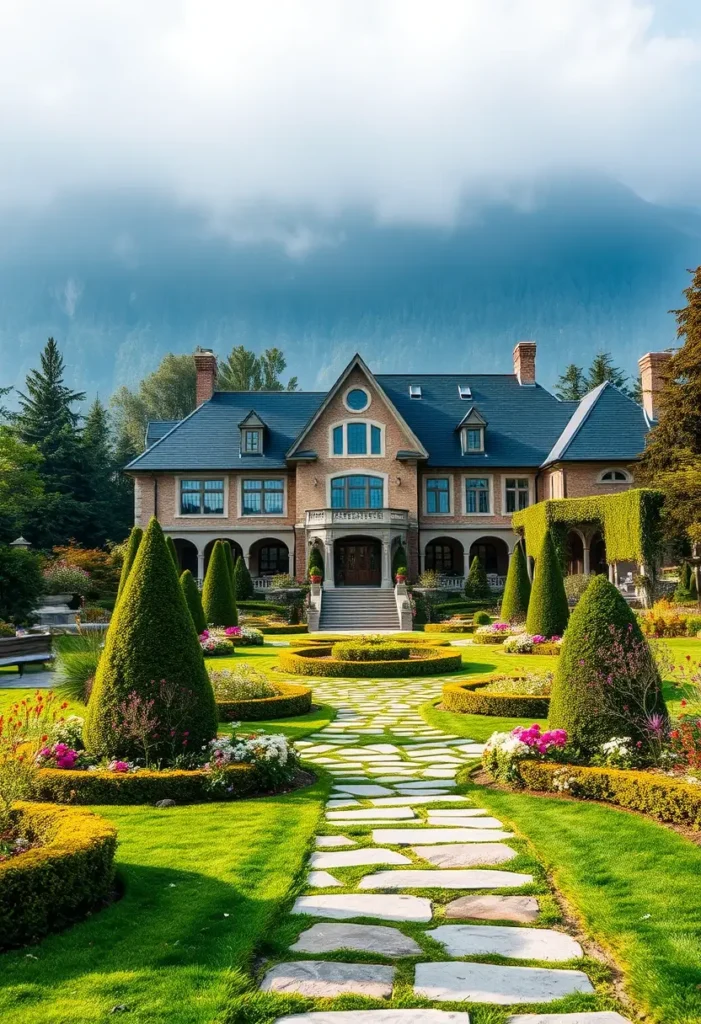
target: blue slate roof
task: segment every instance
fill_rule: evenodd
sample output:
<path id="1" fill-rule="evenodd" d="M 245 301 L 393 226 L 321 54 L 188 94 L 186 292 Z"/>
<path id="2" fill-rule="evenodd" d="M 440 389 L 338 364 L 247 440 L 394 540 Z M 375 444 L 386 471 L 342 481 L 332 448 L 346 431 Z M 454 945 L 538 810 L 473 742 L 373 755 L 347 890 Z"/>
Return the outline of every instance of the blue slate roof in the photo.
<path id="1" fill-rule="evenodd" d="M 561 402 L 540 386 L 521 386 L 514 374 L 494 375 L 438 374 L 434 375 L 404 374 L 400 375 L 377 375 L 376 380 L 429 452 L 427 466 L 480 468 L 486 471 L 491 467 L 536 467 L 541 465 L 570 418 L 577 403 Z M 485 432 L 485 452 L 462 455 L 459 433 L 455 429 L 470 408 L 477 408 L 488 425 Z M 458 385 L 469 385 L 473 397 L 467 400 L 459 398 Z M 409 398 L 410 384 L 421 385 L 422 399 Z"/>
<path id="2" fill-rule="evenodd" d="M 583 398 L 562 435 L 547 457 L 546 464 L 558 461 L 604 461 L 631 460 L 637 458 L 644 449 L 648 424 L 642 407 L 609 382 L 604 382 Z"/>
<path id="3" fill-rule="evenodd" d="M 194 471 L 225 470 L 242 468 L 263 470 L 284 468 L 286 452 L 325 397 L 324 393 L 308 392 L 215 392 L 211 400 L 204 403 L 125 468 L 143 471 L 171 470 Z M 238 424 L 253 409 L 267 425 L 263 456 L 241 456 L 240 447 L 241 434 Z"/>
<path id="4" fill-rule="evenodd" d="M 161 421 L 149 421 L 147 425 L 145 444 L 147 448 L 154 444 L 158 440 L 159 440 L 181 421 L 175 420 L 163 420 Z"/>

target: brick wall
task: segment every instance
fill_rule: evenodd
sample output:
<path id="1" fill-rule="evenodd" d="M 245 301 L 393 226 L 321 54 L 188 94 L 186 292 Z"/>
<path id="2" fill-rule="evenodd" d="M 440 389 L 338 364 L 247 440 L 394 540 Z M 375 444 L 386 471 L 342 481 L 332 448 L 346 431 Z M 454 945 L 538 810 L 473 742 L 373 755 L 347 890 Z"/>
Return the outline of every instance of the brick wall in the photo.
<path id="1" fill-rule="evenodd" d="M 280 527 L 294 525 L 296 512 L 296 483 L 294 471 L 280 471 L 228 473 L 220 475 L 226 479 L 228 508 L 226 516 L 179 516 L 178 474 L 158 474 L 158 518 L 163 527 L 193 526 L 215 529 L 225 525 L 227 529 L 246 527 L 262 530 L 274 530 Z M 282 516 L 241 516 L 241 480 L 260 477 L 273 477 L 286 479 L 287 485 L 286 515 Z M 135 481 L 135 523 L 145 527 L 154 512 L 154 475 L 137 475 Z M 196 477 L 195 473 L 186 473 L 183 477 Z M 206 473 L 207 478 L 216 474 Z"/>
<path id="2" fill-rule="evenodd" d="M 422 527 L 428 529 L 439 529 L 443 526 L 458 525 L 469 525 L 478 528 L 494 526 L 503 528 L 510 525 L 511 513 L 507 514 L 503 511 L 504 501 L 504 480 L 510 477 L 531 479 L 531 494 L 534 493 L 535 471 L 501 469 L 486 473 L 476 469 L 453 468 L 421 469 L 419 473 L 419 484 L 420 522 Z M 451 498 L 451 515 L 428 514 L 425 510 L 425 481 L 432 477 L 447 477 L 452 481 Z M 492 515 L 465 514 L 465 480 L 470 477 L 475 478 L 486 478 L 491 481 L 491 503 Z"/>

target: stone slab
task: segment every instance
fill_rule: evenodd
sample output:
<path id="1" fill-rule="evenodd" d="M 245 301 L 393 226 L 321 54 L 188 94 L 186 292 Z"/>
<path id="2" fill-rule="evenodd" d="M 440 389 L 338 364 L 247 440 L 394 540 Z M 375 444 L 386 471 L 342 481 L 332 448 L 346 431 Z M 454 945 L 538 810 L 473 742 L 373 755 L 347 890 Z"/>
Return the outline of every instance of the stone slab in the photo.
<path id="1" fill-rule="evenodd" d="M 326 871 L 312 871 L 308 873 L 307 882 L 308 886 L 320 888 L 323 887 L 341 886 L 344 884 Z"/>
<path id="2" fill-rule="evenodd" d="M 608 1011 L 581 1012 L 558 1014 L 521 1014 L 509 1016 L 505 1024 L 631 1024 L 633 1023 L 616 1012 Z"/>
<path id="3" fill-rule="evenodd" d="M 322 953 L 345 949 L 381 954 L 388 957 L 414 956 L 421 953 L 421 948 L 416 941 L 395 928 L 385 926 L 342 923 L 321 923 L 314 925 L 300 935 L 298 941 L 289 948 L 294 951 L 310 953 Z"/>
<path id="4" fill-rule="evenodd" d="M 336 821 L 351 822 L 355 820 L 390 819 L 394 819 L 398 820 L 415 818 L 413 811 L 407 807 L 389 807 L 385 808 L 371 808 L 349 811 L 332 811 L 326 814 L 326 819 L 330 821 Z"/>
<path id="5" fill-rule="evenodd" d="M 420 963 L 416 966 L 414 991 L 417 996 L 440 1002 L 466 1001 L 492 1003 L 503 1005 L 518 1003 L 539 1003 L 554 1000 L 575 992 L 593 993 L 594 989 L 584 972 L 557 969 L 507 966 L 456 961 L 446 962 Z"/>
<path id="6" fill-rule="evenodd" d="M 476 808 L 456 808 L 452 807 L 447 809 L 437 808 L 430 808 L 428 812 L 429 816 L 437 818 L 442 817 L 453 817 L 457 818 L 466 817 L 483 817 L 488 816 L 488 812 L 484 809 Z"/>
<path id="7" fill-rule="evenodd" d="M 448 780 L 439 784 L 428 781 L 404 782 L 396 787 L 400 791 L 429 790 L 438 785 L 443 789 L 454 788 L 458 784 L 454 781 Z"/>
<path id="8" fill-rule="evenodd" d="M 445 1011 L 430 1009 L 378 1009 L 374 1010 L 320 1011 L 284 1016 L 277 1019 L 273 1024 L 470 1024 L 469 1014 L 465 1012 Z"/>
<path id="9" fill-rule="evenodd" d="M 502 864 L 514 859 L 517 855 L 516 851 L 501 843 L 477 844 L 465 843 L 423 847 L 412 847 L 412 852 L 417 856 L 440 868 L 458 868 L 471 867 L 477 865 L 493 865 Z"/>
<path id="10" fill-rule="evenodd" d="M 516 888 L 533 882 L 533 875 L 505 871 L 485 870 L 434 870 L 409 869 L 383 871 L 362 877 L 358 885 L 359 889 L 400 889 L 413 888 L 477 889 L 496 888 Z"/>
<path id="11" fill-rule="evenodd" d="M 447 904 L 445 908 L 445 917 L 449 919 L 475 919 L 496 921 L 509 920 L 519 923 L 534 923 L 537 919 L 539 912 L 539 906 L 536 898 L 531 896 L 480 895 L 462 897 Z"/>
<path id="12" fill-rule="evenodd" d="M 340 835 L 338 836 L 317 836 L 315 839 L 315 843 L 317 847 L 322 848 L 328 847 L 328 848 L 354 846 L 358 845 L 355 841 L 345 836 Z"/>
<path id="13" fill-rule="evenodd" d="M 370 784 L 366 785 L 360 784 L 347 784 L 339 781 L 334 784 L 334 792 L 340 792 L 354 796 L 369 798 L 370 797 L 392 796 L 392 790 L 382 786 Z"/>
<path id="14" fill-rule="evenodd" d="M 503 828 L 503 823 L 496 818 L 488 816 L 465 818 L 454 816 L 435 817 L 429 809 L 428 816 L 428 823 L 431 825 L 441 825 L 456 826 L 467 829 L 499 829 Z"/>
<path id="15" fill-rule="evenodd" d="M 361 802 L 356 799 L 329 799 L 325 805 L 327 809 L 336 809 L 352 807 L 359 807 Z"/>
<path id="16" fill-rule="evenodd" d="M 431 902 L 428 898 L 409 895 L 385 894 L 326 894 L 317 896 L 306 896 L 298 897 L 292 909 L 292 913 L 335 919 L 346 919 L 358 917 L 368 917 L 386 920 L 427 922 L 431 920 L 432 914 Z"/>
<path id="17" fill-rule="evenodd" d="M 434 795 L 418 793 L 416 794 L 379 798 L 371 801 L 373 805 L 379 807 L 420 805 L 441 802 L 468 803 L 467 798 L 457 795 Z"/>
<path id="18" fill-rule="evenodd" d="M 421 773 L 425 778 L 444 779 L 449 779 L 454 778 L 458 768 L 428 768 Z"/>
<path id="19" fill-rule="evenodd" d="M 292 993 L 317 998 L 333 997 L 344 994 L 357 994 L 372 998 L 385 998 L 391 996 L 394 976 L 394 967 L 370 964 L 349 964 L 332 961 L 296 961 L 278 964 L 267 972 L 260 986 L 262 992 Z"/>
<path id="20" fill-rule="evenodd" d="M 387 849 L 371 847 L 323 853 L 313 853 L 311 859 L 311 868 L 333 868 L 379 864 L 410 864 L 410 860 L 397 851 Z"/>
<path id="21" fill-rule="evenodd" d="M 548 929 L 466 924 L 462 925 L 443 925 L 427 933 L 444 947 L 451 956 L 458 957 L 491 954 L 517 959 L 531 959 L 557 962 L 578 958 L 584 955 L 581 946 L 571 936 L 559 931 Z"/>
<path id="22" fill-rule="evenodd" d="M 474 842 L 492 842 L 514 837 L 512 833 L 494 829 L 443 828 L 432 828 L 418 829 L 414 827 L 404 828 L 374 829 L 373 834 L 373 842 L 379 845 L 397 845 L 432 844 Z"/>

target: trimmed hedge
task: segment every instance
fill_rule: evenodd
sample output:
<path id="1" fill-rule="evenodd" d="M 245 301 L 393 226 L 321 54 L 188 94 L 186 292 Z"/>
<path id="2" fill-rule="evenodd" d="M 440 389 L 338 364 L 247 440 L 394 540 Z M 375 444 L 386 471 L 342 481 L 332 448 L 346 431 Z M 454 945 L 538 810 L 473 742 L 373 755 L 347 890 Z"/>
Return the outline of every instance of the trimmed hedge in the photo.
<path id="1" fill-rule="evenodd" d="M 568 795 L 608 802 L 630 809 L 640 811 L 666 822 L 671 822 L 697 828 L 701 828 L 701 786 L 684 782 L 651 772 L 559 764 L 550 762 L 524 760 L 518 765 L 521 776 L 528 789 L 539 791 L 554 792 L 553 777 L 556 772 L 566 771 L 568 778 L 575 779 L 574 788 L 567 791 Z"/>
<path id="2" fill-rule="evenodd" d="M 513 635 L 510 631 L 504 630 L 506 631 L 480 634 L 475 633 L 474 644 L 479 645 L 499 645 L 503 644 L 504 640 Z"/>
<path id="3" fill-rule="evenodd" d="M 332 657 L 344 661 L 360 662 L 377 661 L 393 661 L 409 659 L 411 650 L 409 644 L 405 644 L 389 642 L 385 643 L 372 643 L 359 640 L 349 640 L 335 643 L 332 648 Z"/>
<path id="4" fill-rule="evenodd" d="M 546 696 L 509 694 L 501 694 L 493 692 L 481 692 L 484 686 L 498 682 L 500 678 L 517 679 L 524 678 L 519 674 L 507 675 L 481 675 L 465 682 L 446 684 L 443 688 L 441 709 L 457 713 L 504 717 L 537 718 L 546 718 L 548 713 L 550 698 Z"/>
<path id="5" fill-rule="evenodd" d="M 123 590 L 130 572 L 141 542 L 143 535 L 142 527 L 134 526 L 131 531 L 127 544 L 123 560 L 117 592 L 117 601 Z"/>
<path id="6" fill-rule="evenodd" d="M 51 932 L 64 928 L 97 909 L 110 898 L 114 881 L 114 859 L 118 833 L 113 825 L 90 811 L 44 804 L 17 803 L 12 814 L 25 830 L 43 844 L 0 864 L 0 949 L 8 949 L 36 941 Z"/>
<path id="7" fill-rule="evenodd" d="M 172 559 L 177 572 L 180 574 L 180 567 L 176 548 L 173 539 L 170 535 L 166 535 L 166 544 L 170 555 Z"/>
<path id="8" fill-rule="evenodd" d="M 502 620 L 510 622 L 521 622 L 525 620 L 528 611 L 531 592 L 531 586 L 522 543 L 518 542 L 514 550 L 509 563 L 500 613 Z"/>
<path id="9" fill-rule="evenodd" d="M 256 612 L 261 611 L 269 614 L 274 613 L 282 615 L 286 615 L 289 610 L 288 606 L 264 600 L 244 600 L 237 603 L 238 610 Z"/>
<path id="10" fill-rule="evenodd" d="M 312 648 L 320 646 L 328 646 L 338 642 L 343 642 L 349 639 L 348 635 L 327 633 L 318 633 L 290 639 L 290 648 Z M 451 642 L 438 637 L 425 636 L 420 633 L 415 633 L 409 638 L 398 636 L 400 643 L 408 643 L 412 648 L 425 647 L 447 647 Z"/>
<path id="11" fill-rule="evenodd" d="M 209 774 L 204 769 L 154 771 L 143 769 L 133 773 L 117 773 L 105 771 L 77 771 L 45 768 L 38 771 L 36 794 L 38 799 L 53 801 L 60 804 L 98 805 L 127 805 L 152 804 L 163 799 L 172 799 L 178 804 L 228 800 L 249 794 L 256 789 L 256 775 L 254 767 L 248 763 L 226 766 L 227 787 L 218 788 L 214 794 L 207 789 Z M 232 786 L 232 792 L 226 791 Z"/>
<path id="12" fill-rule="evenodd" d="M 270 624 L 266 625 L 255 626 L 265 635 L 270 635 L 303 634 L 308 632 L 308 628 L 307 624 L 298 624 L 294 625 L 286 624 Z"/>
<path id="13" fill-rule="evenodd" d="M 471 634 L 475 626 L 471 623 L 458 624 L 444 623 L 427 623 L 424 627 L 424 632 L 450 633 L 459 634 Z"/>
<path id="14" fill-rule="evenodd" d="M 549 529 L 545 534 L 536 560 L 534 581 L 532 586 L 526 619 L 526 631 L 532 635 L 541 635 L 549 638 L 563 635 L 567 627 L 569 616 L 569 606 L 559 562 Z"/>
<path id="15" fill-rule="evenodd" d="M 464 586 L 464 594 L 467 599 L 478 600 L 484 600 L 489 599 L 491 592 L 487 579 L 486 571 L 478 556 L 474 556 Z"/>
<path id="16" fill-rule="evenodd" d="M 281 691 L 279 695 L 264 698 L 234 701 L 218 701 L 217 704 L 220 720 L 227 721 L 253 721 L 300 716 L 306 714 L 311 710 L 312 692 L 309 688 L 298 684 L 284 683 L 275 683 L 276 687 Z"/>
<path id="17" fill-rule="evenodd" d="M 242 556 L 238 556 L 235 563 L 233 576 L 234 592 L 237 603 L 240 608 L 240 602 L 254 598 L 254 588 L 249 569 Z"/>
<path id="18" fill-rule="evenodd" d="M 330 677 L 346 677 L 367 678 L 408 677 L 452 673 L 460 670 L 462 666 L 461 654 L 451 654 L 444 648 L 427 649 L 415 648 L 411 649 L 425 655 L 420 659 L 397 661 L 374 661 L 352 662 L 331 658 L 332 646 L 309 647 L 304 653 L 293 649 L 281 650 L 279 657 L 279 664 L 282 669 L 295 674 Z"/>
<path id="19" fill-rule="evenodd" d="M 238 625 L 238 619 L 230 561 L 231 555 L 227 556 L 226 549 L 230 549 L 229 543 L 219 540 L 215 544 L 209 561 L 202 592 L 202 602 L 206 620 L 208 624 L 225 628 Z"/>
<path id="20" fill-rule="evenodd" d="M 184 570 L 180 577 L 180 585 L 198 635 L 205 631 L 207 624 L 202 605 L 199 589 L 195 580 L 190 570 Z"/>

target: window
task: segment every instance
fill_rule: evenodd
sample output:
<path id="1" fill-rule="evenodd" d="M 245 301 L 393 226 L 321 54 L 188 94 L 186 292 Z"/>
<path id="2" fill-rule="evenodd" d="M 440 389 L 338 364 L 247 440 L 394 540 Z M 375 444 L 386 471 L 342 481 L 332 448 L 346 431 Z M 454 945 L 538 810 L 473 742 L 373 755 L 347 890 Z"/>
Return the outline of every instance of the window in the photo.
<path id="1" fill-rule="evenodd" d="M 466 492 L 465 505 L 467 514 L 489 514 L 491 510 L 490 505 L 490 482 L 488 478 L 467 478 L 465 482 Z"/>
<path id="2" fill-rule="evenodd" d="M 627 471 L 618 469 L 610 469 L 601 473 L 599 477 L 599 482 L 604 483 L 628 483 L 632 480 L 631 476 Z"/>
<path id="3" fill-rule="evenodd" d="M 464 385 L 458 385 L 459 397 L 460 399 L 465 400 L 470 399 L 472 396 L 471 387 Z"/>
<path id="4" fill-rule="evenodd" d="M 288 573 L 289 569 L 289 553 L 287 547 L 283 545 L 269 544 L 261 546 L 259 553 L 259 575 L 274 575 L 282 573 Z"/>
<path id="5" fill-rule="evenodd" d="M 351 388 L 345 395 L 345 404 L 348 409 L 355 412 L 362 412 L 370 405 L 370 397 L 368 392 L 363 388 Z"/>
<path id="6" fill-rule="evenodd" d="M 439 572 L 450 573 L 454 571 L 454 555 L 452 546 L 444 543 L 436 542 L 431 542 L 426 546 L 425 564 L 425 568 L 438 571 Z"/>
<path id="7" fill-rule="evenodd" d="M 258 429 L 245 429 L 242 431 L 243 437 L 243 444 L 242 448 L 243 454 L 250 455 L 257 455 L 262 454 L 262 431 Z"/>
<path id="8" fill-rule="evenodd" d="M 409 395 L 411 399 L 422 399 L 422 391 L 421 386 L 413 385 L 409 385 Z"/>
<path id="9" fill-rule="evenodd" d="M 506 478 L 505 483 L 505 511 L 507 514 L 516 512 L 526 508 L 529 504 L 530 492 L 530 482 L 528 478 Z"/>
<path id="10" fill-rule="evenodd" d="M 224 515 L 224 481 L 220 479 L 197 480 L 185 479 L 180 481 L 180 515 Z"/>
<path id="11" fill-rule="evenodd" d="M 370 423 L 364 420 L 355 420 L 344 424 L 334 426 L 332 430 L 331 448 L 334 456 L 356 456 L 383 455 L 383 431 L 381 426 Z"/>
<path id="12" fill-rule="evenodd" d="M 384 507 L 384 486 L 382 478 L 363 475 L 350 475 L 334 478 L 331 482 L 331 507 L 337 509 L 374 509 Z"/>
<path id="13" fill-rule="evenodd" d="M 450 482 L 449 478 L 429 478 L 426 482 L 426 512 L 429 514 L 450 514 Z"/>
<path id="14" fill-rule="evenodd" d="M 242 482 L 242 516 L 259 515 L 284 515 L 284 481 L 279 479 L 262 480 L 258 479 L 244 480 Z"/>

